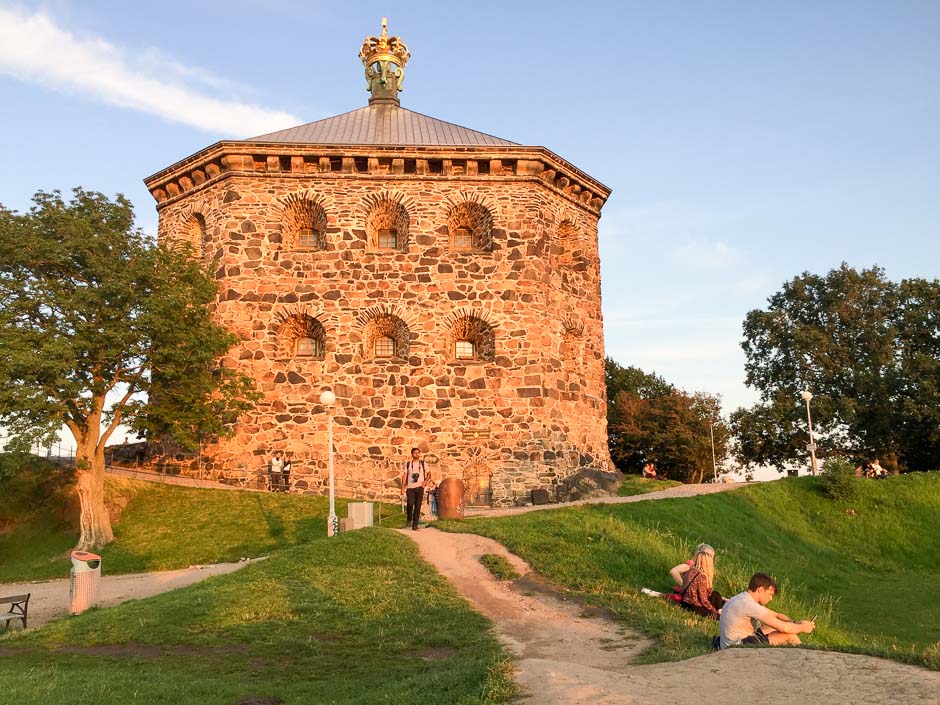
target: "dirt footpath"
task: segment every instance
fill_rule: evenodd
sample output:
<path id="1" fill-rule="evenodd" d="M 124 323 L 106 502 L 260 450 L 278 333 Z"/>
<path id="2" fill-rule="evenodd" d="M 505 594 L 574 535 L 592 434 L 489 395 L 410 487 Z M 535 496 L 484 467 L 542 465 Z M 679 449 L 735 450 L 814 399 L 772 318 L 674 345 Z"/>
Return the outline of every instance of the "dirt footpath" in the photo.
<path id="1" fill-rule="evenodd" d="M 745 703 L 752 705 L 940 705 L 940 673 L 873 657 L 789 648 L 763 649 L 733 649 L 680 662 L 637 666 L 629 663 L 648 643 L 598 610 L 590 610 L 540 588 L 537 581 L 521 579 L 512 586 L 496 581 L 478 560 L 486 552 L 506 556 L 523 576 L 530 571 L 526 563 L 495 542 L 475 535 L 444 533 L 431 528 L 416 532 L 402 531 L 418 544 L 422 556 L 453 584 L 476 609 L 493 621 L 497 635 L 518 658 L 516 679 L 528 696 L 523 701 L 539 705 L 705 705 L 713 703 Z"/>
<path id="2" fill-rule="evenodd" d="M 98 590 L 96 607 L 110 607 L 129 600 L 144 598 L 201 581 L 211 576 L 233 572 L 253 561 L 196 566 L 179 570 L 111 576 L 103 575 Z M 16 583 L 0 583 L 0 595 L 14 595 L 27 593 L 31 595 L 28 610 L 28 625 L 30 629 L 39 627 L 54 619 L 69 615 L 69 579 L 51 581 Z"/>
<path id="3" fill-rule="evenodd" d="M 753 483 L 704 483 L 700 484 L 685 484 L 639 495 L 621 497 L 613 495 L 600 495 L 570 502 L 494 509 L 478 507 L 469 507 L 465 509 L 465 516 L 473 516 L 492 517 L 507 516 L 537 511 L 558 509 L 590 504 L 620 504 L 671 498 L 678 498 L 718 493 L 733 490 Z"/>

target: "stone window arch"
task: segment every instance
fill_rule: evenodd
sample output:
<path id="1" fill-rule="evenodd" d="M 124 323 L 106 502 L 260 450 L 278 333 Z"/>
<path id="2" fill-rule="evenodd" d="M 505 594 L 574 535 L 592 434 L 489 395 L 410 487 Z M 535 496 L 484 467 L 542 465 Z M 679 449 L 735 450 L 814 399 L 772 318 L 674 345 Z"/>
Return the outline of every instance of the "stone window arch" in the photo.
<path id="1" fill-rule="evenodd" d="M 449 247 L 452 252 L 487 252 L 492 250 L 493 239 L 492 234 L 493 218 L 488 208 L 482 204 L 474 201 L 465 201 L 455 205 L 450 211 L 448 219 Z"/>
<path id="2" fill-rule="evenodd" d="M 561 358 L 570 365 L 579 366 L 583 359 L 584 329 L 584 322 L 568 318 L 562 321 L 562 338 L 560 352 Z"/>
<path id="3" fill-rule="evenodd" d="M 201 259 L 204 255 L 207 242 L 207 228 L 205 218 L 201 213 L 193 212 L 187 219 L 184 229 L 182 240 L 190 245 L 195 255 Z"/>
<path id="4" fill-rule="evenodd" d="M 402 203 L 386 198 L 377 201 L 369 208 L 366 218 L 366 230 L 369 249 L 377 251 L 406 251 L 408 246 L 410 217 L 407 210 Z"/>
<path id="5" fill-rule="evenodd" d="M 394 360 L 399 361 L 407 359 L 411 334 L 407 324 L 401 318 L 389 313 L 380 313 L 371 318 L 364 327 L 363 351 L 365 359 L 378 360 Z"/>
<path id="6" fill-rule="evenodd" d="M 469 360 L 484 361 L 493 361 L 495 357 L 495 337 L 493 326 L 485 320 L 472 313 L 459 312 L 451 317 L 446 340 L 448 358 L 453 361 L 465 361 Z"/>
<path id="7" fill-rule="evenodd" d="M 277 332 L 280 352 L 282 357 L 290 357 L 305 360 L 323 360 L 325 356 L 326 338 L 325 327 L 315 318 L 305 314 L 295 314 L 290 316 L 282 323 Z"/>
<path id="8" fill-rule="evenodd" d="M 569 247 L 573 247 L 577 244 L 579 235 L 578 228 L 572 220 L 565 218 L 559 225 L 557 229 L 557 236 L 559 243 L 563 244 Z"/>
<path id="9" fill-rule="evenodd" d="M 282 242 L 287 249 L 296 250 L 320 250 L 325 249 L 325 239 L 327 224 L 327 218 L 324 208 L 317 203 L 305 198 L 297 198 L 289 201 L 283 209 L 282 218 Z"/>

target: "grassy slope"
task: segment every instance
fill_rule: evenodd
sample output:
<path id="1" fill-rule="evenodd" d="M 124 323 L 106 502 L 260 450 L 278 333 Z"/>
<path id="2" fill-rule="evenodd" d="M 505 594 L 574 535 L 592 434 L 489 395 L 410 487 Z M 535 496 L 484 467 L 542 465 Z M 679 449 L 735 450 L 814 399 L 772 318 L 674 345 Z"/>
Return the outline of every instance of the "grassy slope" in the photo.
<path id="1" fill-rule="evenodd" d="M 5 683 L 0 701 L 28 705 L 88 702 L 112 705 L 119 703 L 229 705 L 243 698 L 280 698 L 285 703 L 320 703 L 414 705 L 501 703 L 512 693 L 506 663 L 486 621 L 469 608 L 447 583 L 419 558 L 415 546 L 406 538 L 384 529 L 369 529 L 329 539 L 319 536 L 302 545 L 274 552 L 268 560 L 188 588 L 55 622 L 40 630 L 0 637 L 0 682 Z"/>
<path id="2" fill-rule="evenodd" d="M 627 621 L 660 638 L 645 660 L 676 659 L 707 652 L 707 636 L 717 633 L 717 625 L 637 592 L 641 586 L 669 590 L 668 568 L 688 558 L 698 541 L 713 543 L 719 553 L 716 586 L 726 596 L 744 589 L 751 573 L 761 570 L 779 577 L 783 593 L 772 606 L 796 619 L 820 615 L 816 632 L 804 640 L 807 645 L 878 654 L 940 669 L 940 607 L 928 589 L 940 580 L 940 473 L 907 475 L 880 482 L 861 482 L 861 495 L 848 506 L 825 498 L 812 478 L 782 480 L 717 495 L 619 505 L 602 505 L 463 522 L 442 522 L 443 529 L 470 530 L 493 537 L 530 562 L 537 572 L 611 608 Z"/>
<path id="3" fill-rule="evenodd" d="M 673 480 L 648 479 L 633 475 L 626 475 L 623 480 L 617 491 L 617 496 L 634 496 L 662 490 L 683 484 Z"/>
<path id="4" fill-rule="evenodd" d="M 302 543 L 325 534 L 329 502 L 323 497 L 197 489 L 106 477 L 106 495 L 114 499 L 131 497 L 115 529 L 115 541 L 102 550 L 103 569 L 108 574 L 163 570 L 264 555 L 275 548 Z M 58 518 L 65 503 L 61 478 L 56 475 L 23 474 L 3 483 L 0 517 L 13 527 L 0 534 L 0 582 L 68 577 L 70 565 L 67 556 L 77 539 L 73 530 Z M 344 517 L 347 500 L 337 499 L 337 513 Z M 396 511 L 386 506 L 385 514 Z"/>

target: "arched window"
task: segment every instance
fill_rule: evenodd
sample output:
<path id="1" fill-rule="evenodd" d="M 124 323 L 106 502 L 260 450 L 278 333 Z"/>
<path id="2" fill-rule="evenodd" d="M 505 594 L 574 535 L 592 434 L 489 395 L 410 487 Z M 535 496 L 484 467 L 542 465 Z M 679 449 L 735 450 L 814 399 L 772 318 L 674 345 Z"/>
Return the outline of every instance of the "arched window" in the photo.
<path id="1" fill-rule="evenodd" d="M 320 250 L 325 248 L 324 232 L 326 232 L 327 218 L 324 209 L 317 203 L 304 197 L 292 195 L 288 199 L 283 210 L 282 231 L 283 244 L 287 249 L 306 250 Z"/>
<path id="2" fill-rule="evenodd" d="M 406 208 L 401 202 L 385 197 L 381 197 L 371 203 L 366 214 L 366 229 L 368 249 L 375 251 L 397 250 L 402 251 L 407 250 L 409 242 L 409 231 L 410 217 Z"/>
<path id="3" fill-rule="evenodd" d="M 450 211 L 448 218 L 448 229 L 450 236 L 450 251 L 455 252 L 486 252 L 492 250 L 492 232 L 493 222 L 492 215 L 486 207 L 479 203 L 472 201 L 465 201 L 454 206 Z"/>
<path id="4" fill-rule="evenodd" d="M 475 358 L 475 350 L 474 343 L 469 340 L 457 340 L 455 343 L 454 355 L 456 359 L 469 359 L 471 360 Z"/>
<path id="5" fill-rule="evenodd" d="M 207 230 L 205 220 L 203 215 L 199 213 L 194 213 L 187 219 L 186 228 L 182 239 L 189 243 L 194 254 L 201 259 L 204 254 L 207 241 Z"/>
<path id="6" fill-rule="evenodd" d="M 391 358 L 395 356 L 395 341 L 393 338 L 386 336 L 380 336 L 375 339 L 374 346 L 374 354 L 376 358 Z"/>
<path id="7" fill-rule="evenodd" d="M 276 333 L 279 357 L 292 357 L 317 360 L 323 360 L 325 353 L 326 334 L 323 326 L 317 319 L 305 314 L 294 314 L 283 320 Z"/>
<path id="8" fill-rule="evenodd" d="M 411 337 L 411 333 L 406 322 L 394 313 L 387 310 L 382 304 L 359 313 L 358 319 L 362 327 L 362 343 L 361 352 L 365 360 L 373 360 L 403 362 L 408 359 Z"/>
<path id="9" fill-rule="evenodd" d="M 489 323 L 472 312 L 464 311 L 458 311 L 450 315 L 446 321 L 449 328 L 446 339 L 448 354 L 451 360 L 461 361 L 470 360 L 487 362 L 495 360 L 495 342 L 494 329 Z"/>

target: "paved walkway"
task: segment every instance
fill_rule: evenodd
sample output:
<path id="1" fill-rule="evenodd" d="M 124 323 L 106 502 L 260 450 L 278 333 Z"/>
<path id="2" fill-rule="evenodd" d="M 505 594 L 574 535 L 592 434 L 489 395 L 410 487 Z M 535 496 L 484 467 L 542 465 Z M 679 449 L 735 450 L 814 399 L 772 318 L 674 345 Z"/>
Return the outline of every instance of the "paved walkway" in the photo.
<path id="1" fill-rule="evenodd" d="M 108 576 L 102 576 L 98 589 L 96 607 L 110 607 L 132 599 L 140 599 L 199 582 L 211 576 L 234 572 L 251 562 L 247 560 L 242 562 L 194 566 L 179 570 Z M 28 610 L 28 627 L 32 629 L 69 614 L 69 579 L 36 582 L 0 583 L 0 595 L 14 595 L 27 593 L 31 595 Z"/>
<path id="2" fill-rule="evenodd" d="M 579 500 L 573 502 L 495 509 L 474 507 L 465 509 L 465 516 L 477 516 L 494 517 L 514 515 L 536 511 L 557 509 L 588 504 L 616 504 L 672 498 L 687 497 L 722 492 L 736 489 L 754 483 L 722 483 L 716 484 L 709 483 L 705 484 L 686 484 L 644 494 L 623 497 L 613 496 L 603 496 Z"/>

